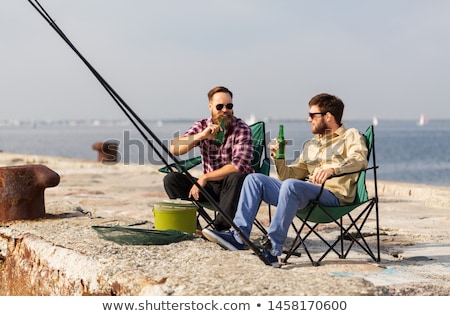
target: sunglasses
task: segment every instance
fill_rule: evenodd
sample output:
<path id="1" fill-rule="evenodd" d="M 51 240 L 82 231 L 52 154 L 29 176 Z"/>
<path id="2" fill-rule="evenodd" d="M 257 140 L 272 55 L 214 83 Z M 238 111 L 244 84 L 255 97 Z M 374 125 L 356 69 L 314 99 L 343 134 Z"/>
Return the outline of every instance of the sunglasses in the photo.
<path id="1" fill-rule="evenodd" d="M 314 119 L 314 116 L 319 114 L 323 115 L 322 116 L 326 114 L 328 112 L 317 112 L 311 113 L 312 112 L 308 113 L 310 118 L 313 119 Z"/>
<path id="2" fill-rule="evenodd" d="M 224 105 L 226 108 L 226 109 L 230 110 L 233 109 L 233 103 L 229 103 L 225 105 L 223 104 L 218 104 L 216 105 L 216 109 L 219 111 L 223 109 Z"/>

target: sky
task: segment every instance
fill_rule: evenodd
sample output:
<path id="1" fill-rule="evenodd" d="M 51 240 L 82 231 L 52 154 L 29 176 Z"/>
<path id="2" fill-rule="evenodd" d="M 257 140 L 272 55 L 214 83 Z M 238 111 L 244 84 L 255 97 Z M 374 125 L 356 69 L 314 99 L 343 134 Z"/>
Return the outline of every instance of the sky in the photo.
<path id="1" fill-rule="evenodd" d="M 38 1 L 80 52 L 141 119 L 200 118 L 209 116 L 207 93 L 213 86 L 224 85 L 234 93 L 235 115 L 245 119 L 254 114 L 257 119 L 307 119 L 308 103 L 312 96 L 324 92 L 339 96 L 345 104 L 344 119 L 398 119 L 417 120 L 422 113 L 430 119 L 450 119 L 449 75 L 450 71 L 450 0 L 388 0 L 368 1 L 354 0 L 328 1 L 276 0 L 42 0 Z M 78 57 L 31 5 L 27 0 L 2 0 L 0 15 L 0 37 L 1 57 L 0 88 L 1 120 L 126 119 L 125 115 Z"/>

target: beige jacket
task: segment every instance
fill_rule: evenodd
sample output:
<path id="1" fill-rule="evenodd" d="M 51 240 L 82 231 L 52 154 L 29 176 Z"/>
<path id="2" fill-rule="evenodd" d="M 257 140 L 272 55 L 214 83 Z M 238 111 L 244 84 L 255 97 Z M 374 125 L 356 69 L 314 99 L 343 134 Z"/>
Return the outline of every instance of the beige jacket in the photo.
<path id="1" fill-rule="evenodd" d="M 364 136 L 355 128 L 346 129 L 344 124 L 331 135 L 316 135 L 304 144 L 303 150 L 298 159 L 291 165 L 286 165 L 285 160 L 278 159 L 274 159 L 275 169 L 280 180 L 284 180 L 288 178 L 304 179 L 307 180 L 316 170 L 321 169 L 334 168 L 337 175 L 361 170 L 367 168 L 368 152 Z M 325 183 L 325 188 L 332 192 L 339 200 L 342 205 L 351 204 L 354 200 L 356 192 L 356 183 L 359 173 L 328 179 Z"/>

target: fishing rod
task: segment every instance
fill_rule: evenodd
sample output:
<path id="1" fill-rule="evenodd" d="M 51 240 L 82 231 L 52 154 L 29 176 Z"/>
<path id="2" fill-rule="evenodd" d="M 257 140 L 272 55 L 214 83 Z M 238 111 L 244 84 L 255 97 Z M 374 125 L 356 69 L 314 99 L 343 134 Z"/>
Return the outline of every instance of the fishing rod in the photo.
<path id="1" fill-rule="evenodd" d="M 171 155 L 163 143 L 153 133 L 125 102 L 96 70 L 84 57 L 72 43 L 64 33 L 53 20 L 37 0 L 36 5 L 30 1 L 29 1 L 41 15 L 74 51 L 99 81 L 116 103 L 121 109 L 153 150 L 163 162 L 169 170 L 173 171 L 172 167 L 168 163 L 166 159 L 162 155 L 144 133 L 135 120 L 134 117 L 158 143 L 169 156 Z M 194 200 L 194 204 L 198 207 L 199 211 L 208 223 L 211 224 L 212 220 L 208 214 L 206 213 L 198 202 Z M 171 157 L 178 167 L 180 165 L 174 156 Z M 183 167 L 179 169 L 183 171 Z"/>
<path id="2" fill-rule="evenodd" d="M 157 153 L 158 157 L 167 165 L 167 161 L 155 147 L 153 143 L 151 143 L 147 137 L 138 125 L 136 121 L 138 121 L 140 125 L 144 127 L 149 134 L 156 140 L 161 147 L 165 146 L 162 142 L 157 139 L 153 133 L 145 124 L 118 94 L 114 90 L 106 81 L 84 57 L 72 43 L 41 5 L 37 0 L 35 4 L 29 0 L 29 1 L 33 6 L 50 25 L 63 39 L 72 49 L 85 64 L 88 68 L 98 80 L 107 91 L 109 95 L 113 98 L 116 103 L 130 120 L 144 138 L 149 144 L 153 150 Z M 176 159 L 172 154 L 171 158 Z M 168 152 L 166 147 L 164 151 Z"/>
<path id="3" fill-rule="evenodd" d="M 236 226 L 230 216 L 222 210 L 220 206 L 204 187 L 201 186 L 198 182 L 189 172 L 176 156 L 172 154 L 168 148 L 120 96 L 96 70 L 78 50 L 37 0 L 27 0 L 34 8 L 41 15 L 83 62 L 109 94 L 147 142 L 152 149 L 166 166 L 173 171 L 170 166 L 167 160 L 149 139 L 141 128 L 142 127 L 157 143 L 164 152 L 172 159 L 175 164 L 199 190 L 205 197 L 224 218 L 230 226 L 234 228 L 239 235 L 243 240 L 266 265 L 270 265 L 270 263 L 262 254 L 261 250 L 251 242 L 249 238 L 243 234 L 239 227 Z M 199 207 L 198 201 L 194 200 L 192 201 Z"/>

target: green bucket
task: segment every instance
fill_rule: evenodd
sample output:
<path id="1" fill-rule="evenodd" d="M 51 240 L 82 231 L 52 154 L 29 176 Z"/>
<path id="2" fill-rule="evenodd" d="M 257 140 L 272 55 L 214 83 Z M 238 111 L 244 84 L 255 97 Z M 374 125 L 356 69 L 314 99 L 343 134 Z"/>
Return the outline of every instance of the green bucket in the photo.
<path id="1" fill-rule="evenodd" d="M 154 225 L 156 230 L 175 230 L 190 233 L 195 233 L 197 224 L 197 216 L 196 218 L 197 207 L 192 202 L 180 200 L 175 200 L 171 201 L 167 201 L 155 203 L 153 208 L 154 220 Z"/>

